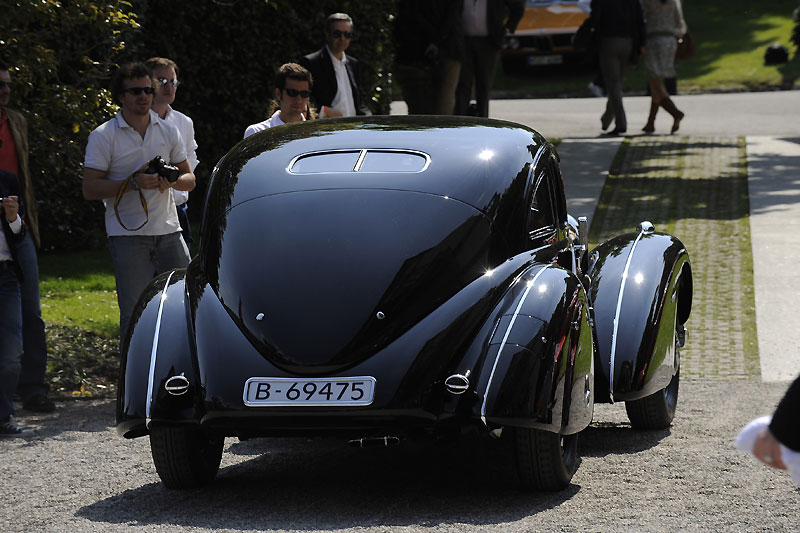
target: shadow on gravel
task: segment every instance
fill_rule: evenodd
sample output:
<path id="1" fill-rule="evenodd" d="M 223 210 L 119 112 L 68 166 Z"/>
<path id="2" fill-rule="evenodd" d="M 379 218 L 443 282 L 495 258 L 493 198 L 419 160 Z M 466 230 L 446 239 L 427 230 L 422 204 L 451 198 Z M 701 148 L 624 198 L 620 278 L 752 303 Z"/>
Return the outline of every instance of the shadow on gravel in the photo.
<path id="1" fill-rule="evenodd" d="M 580 452 L 582 457 L 604 457 L 608 455 L 621 455 L 638 453 L 657 446 L 660 442 L 670 436 L 671 429 L 645 431 L 632 429 L 628 423 L 615 423 L 611 422 L 603 423 L 595 422 L 581 433 L 579 440 Z"/>
<path id="2" fill-rule="evenodd" d="M 101 399 L 99 400 L 74 400 L 58 401 L 56 411 L 52 413 L 32 413 L 18 408 L 18 418 L 23 425 L 35 430 L 35 439 L 53 438 L 67 431 L 98 432 L 104 432 L 115 426 L 115 404 L 113 400 Z"/>
<path id="3" fill-rule="evenodd" d="M 257 439 L 229 445 L 223 458 L 223 465 L 233 460 L 241 462 L 222 468 L 215 481 L 200 490 L 170 491 L 158 483 L 151 483 L 81 508 L 76 515 L 95 522 L 172 525 L 188 527 L 219 527 L 232 530 L 290 529 L 311 531 L 374 526 L 398 527 L 412 525 L 430 527 L 445 524 L 489 525 L 519 520 L 557 506 L 579 494 L 580 486 L 574 485 L 559 493 L 527 493 L 515 490 L 515 475 L 497 461 L 498 446 L 474 440 L 436 446 L 411 443 L 396 448 L 356 449 L 343 446 L 342 441 L 291 439 Z"/>

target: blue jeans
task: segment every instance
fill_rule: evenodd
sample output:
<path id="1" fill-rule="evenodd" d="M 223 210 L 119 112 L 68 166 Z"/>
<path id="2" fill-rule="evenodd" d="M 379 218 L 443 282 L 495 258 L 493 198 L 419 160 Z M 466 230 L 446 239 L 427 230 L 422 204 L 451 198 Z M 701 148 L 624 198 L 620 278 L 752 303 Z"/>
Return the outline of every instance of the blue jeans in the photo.
<path id="1" fill-rule="evenodd" d="M 22 320 L 20 284 L 13 270 L 0 270 L 0 421 L 14 414 L 13 398 L 20 372 L 20 362 L 22 351 Z"/>
<path id="2" fill-rule="evenodd" d="M 41 315 L 39 284 L 38 259 L 32 235 L 29 231 L 22 242 L 16 244 L 17 260 L 21 268 L 24 278 L 21 287 L 23 351 L 19 381 L 17 385 L 17 392 L 24 402 L 36 395 L 47 395 L 50 386 L 45 382 L 45 375 L 47 364 L 47 347 L 45 333 L 45 324 Z"/>
<path id="3" fill-rule="evenodd" d="M 172 269 L 187 267 L 189 262 L 189 251 L 179 231 L 171 234 L 152 236 L 117 236 L 109 237 L 109 245 L 114 266 L 117 295 L 120 312 L 120 340 L 124 339 L 134 308 L 142 291 L 155 276 Z"/>

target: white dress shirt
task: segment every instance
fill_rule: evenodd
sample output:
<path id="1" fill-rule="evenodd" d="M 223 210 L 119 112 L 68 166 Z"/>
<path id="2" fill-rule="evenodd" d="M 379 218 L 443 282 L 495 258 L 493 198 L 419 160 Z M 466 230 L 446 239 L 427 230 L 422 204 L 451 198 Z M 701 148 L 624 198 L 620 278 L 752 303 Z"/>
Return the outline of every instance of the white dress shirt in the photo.
<path id="1" fill-rule="evenodd" d="M 356 116 L 356 111 L 350 81 L 345 64 L 347 60 L 346 54 L 342 51 L 342 60 L 337 59 L 331 52 L 328 46 L 325 47 L 332 61 L 337 83 L 337 92 L 330 106 L 341 112 L 343 116 Z"/>
<path id="2" fill-rule="evenodd" d="M 195 152 L 198 146 L 195 140 L 195 136 L 193 122 L 191 118 L 168 105 L 164 120 L 177 128 L 181 136 L 187 156 L 187 160 L 193 173 L 199 161 Z M 176 205 L 179 206 L 187 202 L 189 197 L 189 191 L 180 191 L 172 188 L 173 195 Z"/>

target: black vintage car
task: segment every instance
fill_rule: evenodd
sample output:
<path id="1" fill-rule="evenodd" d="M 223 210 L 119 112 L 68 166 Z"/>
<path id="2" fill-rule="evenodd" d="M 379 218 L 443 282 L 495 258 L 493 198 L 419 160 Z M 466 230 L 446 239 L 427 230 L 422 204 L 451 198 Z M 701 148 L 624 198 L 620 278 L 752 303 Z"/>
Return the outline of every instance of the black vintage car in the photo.
<path id="1" fill-rule="evenodd" d="M 156 471 L 168 488 L 194 487 L 215 477 L 226 437 L 333 435 L 362 446 L 398 444 L 410 438 L 458 435 L 466 430 L 508 440 L 522 487 L 555 491 L 568 485 L 578 465 L 577 436 L 592 420 L 594 402 L 624 402 L 634 428 L 662 428 L 670 425 L 678 402 L 679 352 L 693 296 L 689 254 L 677 238 L 655 231 L 649 222 L 588 250 L 586 222 L 569 218 L 556 149 L 535 131 L 511 122 L 447 117 L 373 117 L 366 120 L 338 119 L 292 124 L 258 133 L 235 145 L 214 169 L 206 198 L 199 253 L 187 268 L 156 277 L 141 297 L 124 344 L 117 408 L 118 433 L 131 439 L 149 434 Z"/>

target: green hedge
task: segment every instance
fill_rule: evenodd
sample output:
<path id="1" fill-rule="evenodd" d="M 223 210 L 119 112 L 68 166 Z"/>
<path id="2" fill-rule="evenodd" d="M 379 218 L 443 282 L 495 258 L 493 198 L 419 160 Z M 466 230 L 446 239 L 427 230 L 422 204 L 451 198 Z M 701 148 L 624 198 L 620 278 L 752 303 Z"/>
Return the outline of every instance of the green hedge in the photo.
<path id="1" fill-rule="evenodd" d="M 390 26 L 396 0 L 349 1 L 311 0 L 246 0 L 232 1 L 186 0 L 93 1 L 17 0 L 0 18 L 0 55 L 15 68 L 11 107 L 21 110 L 29 119 L 32 168 L 39 205 L 43 249 L 47 251 L 93 248 L 105 243 L 101 203 L 84 201 L 81 194 L 82 164 L 88 132 L 117 112 L 108 91 L 110 77 L 119 63 L 156 56 L 171 57 L 179 66 L 182 83 L 174 107 L 193 117 L 199 149 L 198 187 L 191 195 L 190 208 L 198 217 L 207 180 L 215 163 L 241 138 L 247 125 L 266 118 L 274 73 L 278 66 L 322 47 L 324 21 L 328 14 L 340 10 L 353 16 L 355 35 L 349 51 L 364 63 L 364 85 L 373 113 L 387 113 L 391 99 L 389 74 L 392 57 Z"/>
<path id="2" fill-rule="evenodd" d="M 362 1 L 337 1 L 313 0 L 299 2 L 292 0 L 213 2 L 189 0 L 148 0 L 140 18 L 143 28 L 141 45 L 135 50 L 138 57 L 162 56 L 172 58 L 179 66 L 181 84 L 174 107 L 189 115 L 194 120 L 201 164 L 196 171 L 200 191 L 204 191 L 207 179 L 215 163 L 241 138 L 247 126 L 265 119 L 272 94 L 274 74 L 280 65 L 317 50 L 324 44 L 323 30 L 326 17 L 336 11 L 347 12 L 354 20 L 354 37 L 348 50 L 364 64 L 364 89 L 370 100 L 369 105 L 374 113 L 388 113 L 390 98 L 385 88 L 391 57 L 389 26 L 394 7 L 394 0 Z M 192 193 L 190 207 L 196 216 L 202 206 L 202 193 Z M 192 31 L 180 31 L 181 26 Z"/>

